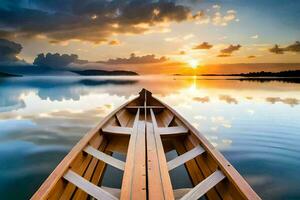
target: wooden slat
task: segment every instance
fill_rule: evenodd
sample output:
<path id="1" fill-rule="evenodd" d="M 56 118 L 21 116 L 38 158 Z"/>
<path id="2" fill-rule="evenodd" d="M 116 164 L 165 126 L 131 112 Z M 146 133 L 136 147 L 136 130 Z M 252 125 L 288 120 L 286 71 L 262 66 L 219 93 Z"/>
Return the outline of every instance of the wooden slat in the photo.
<path id="1" fill-rule="evenodd" d="M 83 150 L 86 152 L 96 158 L 100 160 L 105 162 L 105 163 L 117 168 L 121 170 L 124 170 L 125 168 L 125 164 L 124 162 L 106 154 L 90 146 L 88 146 Z"/>
<path id="2" fill-rule="evenodd" d="M 153 125 L 152 123 L 147 123 L 147 129 L 146 127 L 147 133 L 147 157 L 148 185 L 148 189 L 149 199 L 157 200 L 164 199 L 164 190 L 162 181 L 161 176 L 160 164 L 159 162 L 158 155 L 155 138 L 154 134 Z"/>
<path id="3" fill-rule="evenodd" d="M 127 125 L 130 118 L 130 115 L 126 109 L 124 109 L 122 110 L 117 113 L 116 112 L 116 117 L 119 123 L 122 127 L 125 127 Z"/>
<path id="4" fill-rule="evenodd" d="M 172 114 L 169 110 L 165 109 L 161 114 L 158 115 L 160 116 L 156 116 L 161 119 L 161 120 L 164 124 L 165 127 L 169 127 L 170 124 L 174 118 L 174 114 Z"/>
<path id="5" fill-rule="evenodd" d="M 198 146 L 193 149 L 175 158 L 167 163 L 169 171 L 183 164 L 192 159 L 206 151 L 200 146 Z"/>
<path id="6" fill-rule="evenodd" d="M 139 117 L 140 110 L 138 109 L 134 122 L 132 135 L 131 133 L 128 149 L 126 161 L 125 168 L 123 176 L 120 199 L 140 199 L 142 200 L 147 198 L 146 190 L 146 161 L 145 142 L 145 122 L 139 120 L 140 116 Z"/>
<path id="7" fill-rule="evenodd" d="M 152 124 L 148 122 L 147 130 L 147 134 L 148 168 L 148 187 L 149 199 L 155 200 L 158 199 L 174 199 L 173 191 L 166 160 L 164 151 L 163 146 L 160 135 L 158 132 L 157 122 L 152 109 L 150 109 L 151 118 Z"/>
<path id="8" fill-rule="evenodd" d="M 97 158 L 93 158 L 91 162 L 83 176 L 85 179 L 96 185 L 98 185 L 99 181 L 102 177 L 106 164 L 102 161 L 98 160 Z M 78 188 L 77 189 L 73 197 L 72 196 L 72 200 L 76 200 L 87 199 L 88 195 L 87 193 L 82 190 Z M 107 142 L 102 142 L 100 147 L 99 148 L 100 151 L 104 151 L 107 145 Z"/>
<path id="9" fill-rule="evenodd" d="M 206 193 L 212 188 L 225 178 L 224 174 L 221 171 L 217 170 L 203 181 L 196 186 L 180 199 L 183 200 L 196 200 L 203 196 Z"/>
<path id="10" fill-rule="evenodd" d="M 228 181 L 228 180 L 224 181 L 223 181 L 214 188 L 207 192 L 207 196 L 209 200 L 221 199 L 226 200 L 233 200 L 232 196 L 229 193 L 228 186 L 231 185 Z M 195 160 L 205 178 L 212 174 L 217 168 L 217 166 L 209 167 L 209 160 L 210 155 L 206 152 L 201 156 L 195 158 Z M 193 139 L 190 134 L 184 142 L 185 145 L 187 149 L 191 149 L 198 145 L 197 140 Z M 238 199 L 244 199 L 242 198 L 235 198 Z"/>
<path id="11" fill-rule="evenodd" d="M 180 199 L 181 198 L 191 190 L 193 188 L 179 188 L 181 189 L 176 189 L 172 192 L 174 192 L 174 198 L 176 199 Z"/>
<path id="12" fill-rule="evenodd" d="M 166 135 L 169 136 L 173 135 L 184 134 L 188 133 L 188 129 L 184 128 L 186 127 L 180 126 L 176 126 L 174 127 L 168 127 L 162 128 L 158 128 L 158 133 L 162 136 Z"/>
<path id="13" fill-rule="evenodd" d="M 108 192 L 114 196 L 118 198 L 120 198 L 120 196 L 121 190 L 117 188 L 113 188 L 102 186 L 101 187 L 102 189 Z"/>
<path id="14" fill-rule="evenodd" d="M 92 159 L 92 157 L 91 155 L 87 155 L 82 152 L 81 153 L 77 158 L 70 166 L 71 170 L 72 170 L 76 173 L 81 176 L 83 176 L 86 170 L 89 166 Z M 76 189 L 76 186 L 70 183 L 68 183 L 64 189 L 62 193 L 59 198 L 60 200 L 69 199 L 71 198 Z M 103 137 L 99 135 L 95 135 L 90 143 L 92 145 L 97 148 L 101 145 L 99 144 L 104 144 L 107 142 L 106 141 Z M 55 196 L 57 192 L 51 192 L 49 195 L 51 198 Z M 50 194 L 54 194 L 54 196 L 52 195 Z"/>
<path id="15" fill-rule="evenodd" d="M 113 126 L 109 125 L 110 126 L 107 126 L 103 128 L 102 127 L 102 131 L 105 133 L 116 134 L 126 135 L 130 135 L 132 131 L 132 128 L 126 127 Z"/>
<path id="16" fill-rule="evenodd" d="M 68 170 L 66 174 L 65 173 L 64 178 L 84 191 L 95 198 L 100 199 L 113 200 L 117 200 L 117 198 L 112 195 L 99 187 L 91 183 L 77 174 L 71 170 Z"/>

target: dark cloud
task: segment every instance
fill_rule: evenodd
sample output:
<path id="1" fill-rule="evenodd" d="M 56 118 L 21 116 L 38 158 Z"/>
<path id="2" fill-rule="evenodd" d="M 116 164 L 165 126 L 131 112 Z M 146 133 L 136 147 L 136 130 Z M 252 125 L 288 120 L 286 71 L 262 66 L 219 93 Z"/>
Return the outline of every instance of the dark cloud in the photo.
<path id="1" fill-rule="evenodd" d="M 295 43 L 288 46 L 284 48 L 279 47 L 279 45 L 275 44 L 273 48 L 272 46 L 271 50 L 270 48 L 269 51 L 276 54 L 284 54 L 284 52 L 295 52 L 299 53 L 300 51 L 300 42 L 298 41 L 295 42 Z"/>
<path id="2" fill-rule="evenodd" d="M 107 42 L 108 38 L 113 34 L 131 33 L 134 34 L 142 33 L 161 22 L 180 22 L 186 20 L 198 20 L 193 15 L 190 7 L 179 4 L 175 1 L 130 0 L 118 1 L 90 0 L 80 1 L 82 0 L 34 0 L 28 1 L 2 0 L 0 7 L 0 36 L 10 37 L 14 36 L 19 37 L 31 38 L 40 35 L 46 36 L 52 43 L 74 39 L 89 41 L 96 43 Z M 147 26 L 139 26 L 142 24 Z"/>
<path id="3" fill-rule="evenodd" d="M 241 47 L 241 45 L 231 45 L 226 48 L 221 50 L 220 52 L 223 54 L 231 54 L 235 51 L 238 51 Z"/>
<path id="4" fill-rule="evenodd" d="M 230 57 L 232 55 L 230 54 L 221 54 L 217 55 L 217 57 Z"/>
<path id="5" fill-rule="evenodd" d="M 202 42 L 204 43 L 198 45 L 193 48 L 194 49 L 210 49 L 214 46 L 206 42 Z"/>
<path id="6" fill-rule="evenodd" d="M 0 62 L 12 62 L 20 60 L 15 56 L 21 52 L 22 48 L 23 47 L 19 44 L 5 39 L 0 39 Z"/>
<path id="7" fill-rule="evenodd" d="M 290 45 L 285 48 L 285 51 L 296 52 L 300 52 L 300 42 L 298 41 L 297 40 L 294 44 Z"/>
<path id="8" fill-rule="evenodd" d="M 256 56 L 252 55 L 248 56 L 249 60 L 250 59 L 256 58 Z"/>
<path id="9" fill-rule="evenodd" d="M 272 48 L 268 50 L 271 52 L 277 54 L 283 54 L 284 52 L 284 48 L 280 48 L 277 44 Z"/>
<path id="10" fill-rule="evenodd" d="M 72 63 L 76 63 L 78 60 L 78 56 L 74 54 L 69 55 L 65 54 L 59 55 L 61 54 L 55 53 L 56 54 L 47 53 L 45 56 L 42 52 L 41 54 L 37 55 L 33 63 L 34 65 L 52 67 L 63 67 L 68 65 Z"/>
<path id="11" fill-rule="evenodd" d="M 137 56 L 133 53 L 132 53 L 129 58 L 122 58 L 110 59 L 106 61 L 98 61 L 98 63 L 113 64 L 140 64 L 155 63 L 159 63 L 167 61 L 168 59 L 165 57 L 156 58 L 155 55 L 153 55 Z"/>
<path id="12" fill-rule="evenodd" d="M 231 45 L 226 48 L 221 50 L 219 55 L 216 57 L 230 57 L 234 51 L 238 51 L 241 47 L 241 45 L 237 44 L 239 45 Z"/>

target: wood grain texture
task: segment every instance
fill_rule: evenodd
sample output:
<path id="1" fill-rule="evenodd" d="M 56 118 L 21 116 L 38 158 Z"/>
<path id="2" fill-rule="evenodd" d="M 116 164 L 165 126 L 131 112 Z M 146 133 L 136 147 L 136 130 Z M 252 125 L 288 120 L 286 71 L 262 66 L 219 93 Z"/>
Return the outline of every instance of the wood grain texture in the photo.
<path id="1" fill-rule="evenodd" d="M 220 171 L 218 170 L 212 174 L 192 189 L 186 194 L 180 199 L 182 200 L 197 200 L 210 190 L 212 188 L 225 178 L 224 174 Z"/>

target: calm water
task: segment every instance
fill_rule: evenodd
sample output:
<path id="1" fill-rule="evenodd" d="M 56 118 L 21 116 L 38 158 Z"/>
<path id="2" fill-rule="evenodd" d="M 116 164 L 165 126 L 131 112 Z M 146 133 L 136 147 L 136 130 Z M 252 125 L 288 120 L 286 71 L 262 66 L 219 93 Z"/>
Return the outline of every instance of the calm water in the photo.
<path id="1" fill-rule="evenodd" d="M 24 77 L 22 78 L 0 79 L 0 193 L 1 199 L 28 199 L 71 148 L 90 128 L 94 126 L 105 116 L 119 105 L 132 98 L 144 87 L 152 91 L 154 95 L 173 107 L 186 118 L 209 139 L 212 144 L 216 146 L 247 180 L 263 199 L 300 199 L 300 84 L 276 82 L 252 82 L 233 80 L 203 80 L 192 77 L 140 77 L 135 79 L 121 78 L 89 78 L 67 77 L 52 78 L 46 77 Z"/>

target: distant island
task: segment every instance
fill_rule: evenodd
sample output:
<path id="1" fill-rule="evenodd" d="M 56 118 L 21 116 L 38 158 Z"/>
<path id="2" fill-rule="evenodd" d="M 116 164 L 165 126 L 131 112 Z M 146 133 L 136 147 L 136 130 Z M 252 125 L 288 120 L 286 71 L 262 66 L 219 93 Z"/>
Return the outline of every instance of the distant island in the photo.
<path id="1" fill-rule="evenodd" d="M 51 67 L 45 66 L 41 67 L 41 66 L 28 65 L 26 66 L 0 66 L 0 77 L 5 77 L 26 76 L 135 76 L 139 75 L 138 73 L 131 71 L 119 70 L 115 70 L 109 71 L 109 70 L 87 69 L 85 70 L 72 68 L 62 67 Z M 17 75 L 14 74 L 19 74 Z"/>
<path id="2" fill-rule="evenodd" d="M 234 76 L 251 77 L 288 77 L 299 77 L 300 79 L 300 70 L 288 70 L 290 71 L 273 72 L 264 72 L 266 71 L 256 72 L 245 73 L 235 74 L 202 74 L 198 76 Z"/>
<path id="3" fill-rule="evenodd" d="M 71 72 L 84 76 L 135 76 L 139 75 L 138 73 L 131 71 L 117 70 L 113 71 L 99 70 L 94 70 L 90 69 L 92 70 L 72 71 Z"/>
<path id="4" fill-rule="evenodd" d="M 10 74 L 8 73 L 0 72 L 0 77 L 20 77 L 21 75 Z"/>

